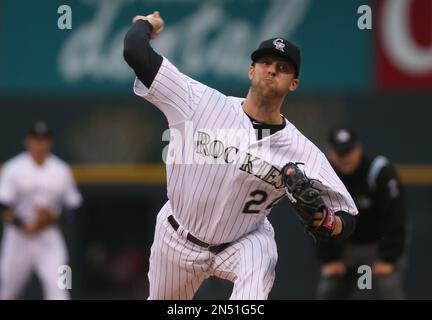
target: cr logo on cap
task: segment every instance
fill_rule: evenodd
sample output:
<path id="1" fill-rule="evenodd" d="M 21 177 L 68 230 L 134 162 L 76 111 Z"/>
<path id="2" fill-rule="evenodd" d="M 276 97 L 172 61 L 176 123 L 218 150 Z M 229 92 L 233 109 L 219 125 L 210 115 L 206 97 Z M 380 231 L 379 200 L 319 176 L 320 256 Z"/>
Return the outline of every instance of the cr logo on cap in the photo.
<path id="1" fill-rule="evenodd" d="M 283 40 L 283 39 L 278 38 L 274 40 L 273 43 L 275 45 L 275 49 L 279 50 L 283 52 L 284 52 L 285 43 L 284 45 Z"/>

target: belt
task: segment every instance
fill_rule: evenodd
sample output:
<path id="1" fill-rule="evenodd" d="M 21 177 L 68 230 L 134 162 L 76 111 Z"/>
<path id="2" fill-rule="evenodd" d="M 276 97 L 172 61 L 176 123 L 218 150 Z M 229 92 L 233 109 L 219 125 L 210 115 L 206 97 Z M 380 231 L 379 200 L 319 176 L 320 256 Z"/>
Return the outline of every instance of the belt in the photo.
<path id="1" fill-rule="evenodd" d="M 211 252 L 216 254 L 222 251 L 230 245 L 230 243 L 225 243 L 217 245 L 211 245 L 207 243 L 200 240 L 188 232 L 187 237 L 186 235 L 187 240 L 197 245 L 207 249 Z M 168 216 L 168 221 L 175 231 L 179 230 L 180 225 L 179 224 L 175 219 L 173 215 L 169 215 L 171 216 Z"/>

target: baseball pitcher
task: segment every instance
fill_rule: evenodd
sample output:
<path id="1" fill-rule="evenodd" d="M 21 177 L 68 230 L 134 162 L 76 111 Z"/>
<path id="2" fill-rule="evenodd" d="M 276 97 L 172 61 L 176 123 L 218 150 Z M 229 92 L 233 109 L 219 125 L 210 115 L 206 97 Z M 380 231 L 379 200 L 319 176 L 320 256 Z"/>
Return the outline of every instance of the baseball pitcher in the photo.
<path id="1" fill-rule="evenodd" d="M 167 178 L 168 200 L 158 214 L 149 267 L 150 299 L 191 299 L 203 281 L 212 275 L 235 283 L 230 299 L 267 299 L 274 281 L 277 250 L 272 226 L 266 217 L 279 200 L 288 195 L 308 233 L 318 241 L 324 241 L 333 236 L 345 237 L 352 232 L 357 209 L 351 197 L 320 150 L 297 130 L 280 112 L 285 97 L 299 86 L 300 49 L 282 37 L 265 40 L 251 55 L 252 62 L 245 74 L 251 82 L 246 98 L 228 96 L 189 77 L 176 68 L 167 58 L 155 52 L 149 41 L 156 38 L 165 26 L 159 12 L 146 16 L 136 16 L 124 40 L 124 58 L 136 75 L 133 91 L 162 111 L 172 132 L 181 133 L 182 139 L 172 139 L 168 153 L 175 156 L 167 164 Z"/>

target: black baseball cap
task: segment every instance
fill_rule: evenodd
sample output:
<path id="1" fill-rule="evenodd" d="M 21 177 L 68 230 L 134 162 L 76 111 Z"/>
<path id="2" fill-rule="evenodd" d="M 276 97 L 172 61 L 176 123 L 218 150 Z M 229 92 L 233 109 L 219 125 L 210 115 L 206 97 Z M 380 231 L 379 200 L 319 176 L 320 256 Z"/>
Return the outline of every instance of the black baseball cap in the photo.
<path id="1" fill-rule="evenodd" d="M 329 134 L 328 141 L 330 146 L 336 153 L 340 155 L 344 155 L 348 153 L 354 149 L 359 143 L 358 136 L 354 129 L 344 126 L 340 126 L 342 127 L 337 127 L 331 130 Z"/>
<path id="2" fill-rule="evenodd" d="M 288 60 L 296 68 L 295 77 L 298 78 L 300 71 L 300 66 L 301 60 L 299 47 L 281 37 L 276 37 L 278 38 L 273 38 L 263 41 L 258 48 L 251 54 L 251 58 L 254 63 L 260 58 L 265 55 L 272 54 L 279 56 Z"/>
<path id="3" fill-rule="evenodd" d="M 27 135 L 32 137 L 51 138 L 52 138 L 52 132 L 45 122 L 43 121 L 37 121 L 31 126 L 27 132 Z"/>

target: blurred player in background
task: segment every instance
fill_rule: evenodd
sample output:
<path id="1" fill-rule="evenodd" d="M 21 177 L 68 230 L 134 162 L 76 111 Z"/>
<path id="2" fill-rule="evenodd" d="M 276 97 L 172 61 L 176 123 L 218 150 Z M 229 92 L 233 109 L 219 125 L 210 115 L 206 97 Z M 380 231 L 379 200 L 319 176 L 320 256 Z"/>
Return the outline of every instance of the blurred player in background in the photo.
<path id="1" fill-rule="evenodd" d="M 404 204 L 403 191 L 396 171 L 392 164 L 384 156 L 374 156 L 364 153 L 356 132 L 350 127 L 339 127 L 332 130 L 329 135 L 329 145 L 327 149 L 327 156 L 334 168 L 352 196 L 359 210 L 355 232 L 347 240 L 333 239 L 326 243 L 321 243 L 318 247 L 318 254 L 323 263 L 322 268 L 322 277 L 318 290 L 318 299 L 347 299 L 356 285 L 359 276 L 357 272 L 359 265 L 367 265 L 371 266 L 374 279 L 378 285 L 382 299 L 400 299 L 404 297 L 402 290 L 402 277 L 405 263 L 406 235 L 406 213 Z"/>
<path id="2" fill-rule="evenodd" d="M 57 157 L 50 153 L 52 146 L 52 135 L 50 130 L 44 122 L 37 122 L 31 127 L 25 138 L 26 151 L 19 154 L 5 163 L 2 169 L 0 177 L 0 210 L 5 224 L 1 246 L 0 265 L 0 299 L 18 299 L 33 270 L 36 273 L 42 285 L 45 299 L 69 299 L 69 291 L 60 289 L 57 284 L 59 277 L 58 270 L 59 266 L 67 264 L 68 256 L 64 240 L 57 223 L 63 208 L 72 210 L 78 208 L 83 200 L 77 189 L 69 166 Z"/>

